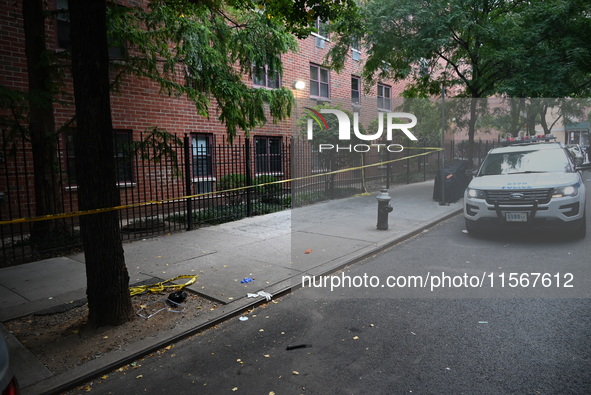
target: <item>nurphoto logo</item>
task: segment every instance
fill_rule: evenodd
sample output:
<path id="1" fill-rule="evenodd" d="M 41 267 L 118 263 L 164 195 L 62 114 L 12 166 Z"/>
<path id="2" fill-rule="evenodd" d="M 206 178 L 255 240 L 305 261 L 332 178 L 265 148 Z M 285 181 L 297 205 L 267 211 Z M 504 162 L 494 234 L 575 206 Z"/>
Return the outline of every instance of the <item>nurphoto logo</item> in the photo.
<path id="1" fill-rule="evenodd" d="M 307 139 L 312 141 L 314 136 L 313 125 L 315 121 L 320 128 L 321 132 L 329 129 L 328 123 L 322 114 L 332 114 L 336 116 L 338 121 L 338 132 L 339 140 L 345 142 L 351 140 L 351 129 L 357 138 L 364 141 L 372 141 L 380 139 L 384 132 L 384 112 L 378 112 L 378 128 L 376 133 L 372 134 L 364 134 L 360 132 L 359 125 L 359 112 L 353 113 L 353 128 L 351 128 L 351 123 L 349 117 L 344 111 L 335 109 L 321 109 L 319 112 L 308 107 L 304 107 L 312 113 L 311 117 L 307 121 Z M 413 127 L 417 124 L 417 119 L 414 114 L 399 112 L 393 112 L 391 113 L 385 113 L 386 117 L 385 127 L 386 133 L 386 140 L 392 141 L 393 131 L 398 130 L 402 131 L 410 140 L 417 141 L 416 137 L 409 129 Z M 405 148 L 399 144 L 351 144 L 347 145 L 333 144 L 319 144 L 319 152 L 332 150 L 353 152 L 368 152 L 372 146 L 377 148 L 378 152 L 382 149 L 386 149 L 390 152 L 400 152 Z M 410 119 L 410 123 L 400 123 L 400 118 Z"/>

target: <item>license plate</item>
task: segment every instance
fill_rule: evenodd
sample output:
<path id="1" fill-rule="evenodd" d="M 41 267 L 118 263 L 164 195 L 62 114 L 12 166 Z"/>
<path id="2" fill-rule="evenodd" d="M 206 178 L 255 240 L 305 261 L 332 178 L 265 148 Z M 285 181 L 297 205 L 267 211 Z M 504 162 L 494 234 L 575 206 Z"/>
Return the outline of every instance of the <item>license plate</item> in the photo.
<path id="1" fill-rule="evenodd" d="M 506 212 L 505 214 L 505 218 L 507 222 L 527 222 L 528 218 L 526 212 Z"/>

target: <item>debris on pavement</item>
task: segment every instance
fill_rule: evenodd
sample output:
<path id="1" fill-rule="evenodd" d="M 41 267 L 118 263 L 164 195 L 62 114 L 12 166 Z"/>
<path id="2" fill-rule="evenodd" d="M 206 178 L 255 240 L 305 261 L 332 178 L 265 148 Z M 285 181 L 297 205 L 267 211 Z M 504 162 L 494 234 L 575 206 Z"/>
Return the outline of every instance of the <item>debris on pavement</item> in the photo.
<path id="1" fill-rule="evenodd" d="M 290 346 L 292 345 L 290 345 L 286 347 L 286 350 L 291 350 L 305 348 L 309 348 L 313 346 L 310 344 L 299 344 L 297 345 Z"/>
<path id="2" fill-rule="evenodd" d="M 188 286 L 193 284 L 197 280 L 198 275 L 181 275 L 155 284 L 136 286 L 129 287 L 131 296 L 142 294 L 147 292 L 154 293 L 160 293 L 164 292 L 168 290 L 172 290 L 179 291 Z M 173 281 L 184 278 L 190 279 L 184 284 L 176 284 L 172 283 Z"/>
<path id="3" fill-rule="evenodd" d="M 185 301 L 187 297 L 188 296 L 186 292 L 182 291 L 177 291 L 172 293 L 168 296 L 167 301 L 171 306 L 176 307 Z"/>
<path id="4" fill-rule="evenodd" d="M 256 293 L 247 293 L 247 297 L 252 298 L 258 297 L 259 296 L 263 297 L 268 301 L 270 301 L 272 299 L 273 295 L 264 291 L 260 291 Z"/>
<path id="5" fill-rule="evenodd" d="M 142 318 L 148 319 L 164 310 L 175 313 L 180 313 L 184 312 L 185 308 L 179 309 L 180 305 L 187 299 L 187 293 L 183 291 L 178 291 L 170 294 L 166 299 L 154 301 L 150 303 L 144 305 L 140 305 L 140 309 L 135 313 Z M 153 308 L 149 307 L 155 305 L 157 304 L 160 306 Z"/>

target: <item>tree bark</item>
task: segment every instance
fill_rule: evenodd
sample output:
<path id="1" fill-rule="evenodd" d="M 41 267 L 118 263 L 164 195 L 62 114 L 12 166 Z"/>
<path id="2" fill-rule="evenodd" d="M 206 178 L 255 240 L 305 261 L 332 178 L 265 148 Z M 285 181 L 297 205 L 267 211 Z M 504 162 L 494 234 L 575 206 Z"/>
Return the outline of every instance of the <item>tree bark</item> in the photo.
<path id="1" fill-rule="evenodd" d="M 109 83 L 109 65 L 106 22 L 106 2 L 102 0 L 70 0 L 68 4 L 70 13 L 72 50 L 72 69 L 76 109 L 77 126 L 74 136 L 78 189 L 79 206 L 82 211 L 119 205 L 120 199 L 116 183 L 114 152 L 114 136 L 111 117 Z M 129 276 L 126 269 L 117 210 L 103 213 L 80 216 L 81 233 L 85 253 L 89 315 L 89 324 L 93 327 L 122 324 L 130 319 L 132 310 L 129 288 Z"/>
<path id="2" fill-rule="evenodd" d="M 470 98 L 470 112 L 468 124 L 468 154 L 467 158 L 468 164 L 468 168 L 474 168 L 474 142 L 475 138 L 477 117 L 478 117 L 477 108 L 478 100 L 479 98 L 474 95 Z"/>
<path id="3" fill-rule="evenodd" d="M 57 150 L 58 141 L 55 129 L 55 122 L 52 103 L 53 97 L 52 81 L 46 54 L 45 23 L 43 0 L 24 0 L 22 5 L 25 37 L 25 49 L 28 67 L 29 123 L 29 131 L 33 155 L 35 207 L 35 215 L 40 216 L 59 213 L 63 210 L 61 188 Z M 53 240 L 68 232 L 64 220 L 33 221 L 31 232 L 31 241 L 37 249 L 47 247 L 51 244 L 49 238 Z"/>

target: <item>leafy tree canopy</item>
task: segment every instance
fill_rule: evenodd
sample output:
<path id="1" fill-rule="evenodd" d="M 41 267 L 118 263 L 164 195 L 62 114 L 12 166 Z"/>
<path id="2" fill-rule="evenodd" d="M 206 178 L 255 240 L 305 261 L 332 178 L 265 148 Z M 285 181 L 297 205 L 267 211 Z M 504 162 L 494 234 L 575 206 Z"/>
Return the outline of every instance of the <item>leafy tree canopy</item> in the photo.
<path id="1" fill-rule="evenodd" d="M 478 116 L 478 99 L 499 95 L 523 97 L 579 97 L 588 95 L 591 82 L 591 45 L 588 39 L 591 28 L 589 0 L 371 0 L 361 8 L 361 20 L 357 23 L 338 22 L 334 28 L 339 32 L 338 45 L 329 52 L 329 59 L 337 70 L 342 68 L 352 40 L 361 38 L 365 46 L 367 57 L 364 69 L 364 78 L 368 88 L 378 80 L 391 79 L 407 82 L 406 97 L 427 97 L 441 94 L 443 85 L 452 96 L 471 98 L 467 121 L 469 146 L 468 161 L 472 164 L 472 149 Z"/>
<path id="2" fill-rule="evenodd" d="M 549 98 L 572 97 L 587 97 L 591 91 L 591 43 L 588 38 L 591 34 L 591 2 L 584 0 L 548 0 L 529 2 L 520 13 L 508 15 L 504 24 L 498 29 L 502 39 L 498 46 L 499 58 L 503 58 L 510 72 L 506 78 L 498 84 L 497 92 L 513 97 Z"/>
<path id="3" fill-rule="evenodd" d="M 280 120 L 290 115 L 293 102 L 292 92 L 288 88 L 271 89 L 254 89 L 243 82 L 243 75 L 252 76 L 254 66 L 265 67 L 275 73 L 282 73 L 281 55 L 297 49 L 297 42 L 294 36 L 305 38 L 314 28 L 316 18 L 338 20 L 341 16 L 356 10 L 355 3 L 351 0 L 337 2 L 325 1 L 216 0 L 206 1 L 168 0 L 151 0 L 146 8 L 111 7 L 109 13 L 111 42 L 116 45 L 126 45 L 128 49 L 124 62 L 119 63 L 120 76 L 131 73 L 158 81 L 163 91 L 170 95 L 185 95 L 194 102 L 198 113 L 204 116 L 211 116 L 212 99 L 215 99 L 215 113 L 220 121 L 226 125 L 229 142 L 233 140 L 239 129 L 248 132 L 268 121 L 265 114 L 266 102 L 273 120 Z"/>
<path id="4" fill-rule="evenodd" d="M 348 25 L 341 21 L 335 28 L 341 33 L 338 46 L 331 51 L 330 58 L 337 68 L 342 66 L 352 37 L 363 38 L 368 56 L 364 76 L 369 83 L 388 78 L 409 81 L 407 95 L 416 97 L 441 93 L 441 83 L 448 87 L 456 87 L 453 91 L 458 96 L 485 97 L 500 93 L 531 97 L 581 96 L 587 94 L 591 80 L 591 44 L 587 38 L 591 32 L 590 3 L 584 0 L 535 0 L 531 1 L 513 0 L 439 0 L 419 1 L 407 0 L 370 0 L 361 10 L 362 21 Z"/>

